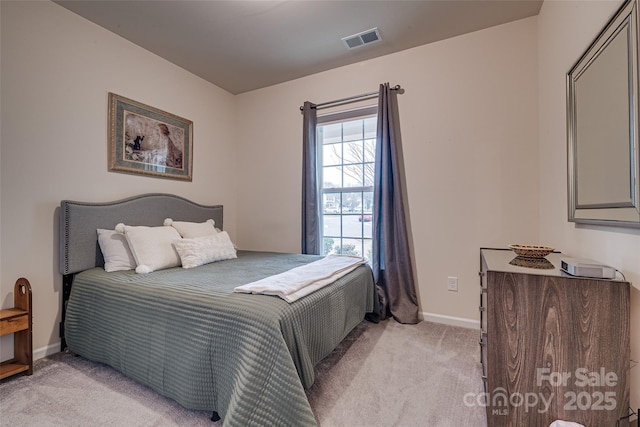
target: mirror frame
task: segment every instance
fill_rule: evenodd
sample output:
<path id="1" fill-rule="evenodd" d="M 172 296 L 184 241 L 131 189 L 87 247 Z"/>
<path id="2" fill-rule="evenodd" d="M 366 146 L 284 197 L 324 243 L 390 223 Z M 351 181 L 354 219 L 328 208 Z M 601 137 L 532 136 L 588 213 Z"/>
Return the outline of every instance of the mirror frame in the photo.
<path id="1" fill-rule="evenodd" d="M 568 218 L 569 222 L 640 228 L 640 163 L 638 97 L 640 83 L 638 77 L 638 52 L 639 40 L 638 23 L 640 16 L 638 9 L 638 0 L 626 0 L 577 62 L 567 74 L 567 143 L 568 177 Z M 620 203 L 597 203 L 581 205 L 578 202 L 578 144 L 577 129 L 578 117 L 576 106 L 577 83 L 580 77 L 607 47 L 614 37 L 626 30 L 627 48 L 629 64 L 629 79 L 628 83 L 629 95 L 629 163 L 621 166 L 629 169 L 629 190 L 630 202 Z"/>

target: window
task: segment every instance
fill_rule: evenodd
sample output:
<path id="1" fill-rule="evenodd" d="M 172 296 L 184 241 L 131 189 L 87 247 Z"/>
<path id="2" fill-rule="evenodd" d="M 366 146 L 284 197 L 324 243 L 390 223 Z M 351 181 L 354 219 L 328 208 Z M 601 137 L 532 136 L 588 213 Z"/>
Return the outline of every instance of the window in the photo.
<path id="1" fill-rule="evenodd" d="M 371 260 L 372 240 L 373 189 L 374 178 L 375 150 L 377 124 L 376 107 L 345 113 L 340 113 L 319 117 L 317 128 L 317 140 L 321 151 L 318 156 L 322 179 L 322 255 L 334 254 L 357 255 Z"/>

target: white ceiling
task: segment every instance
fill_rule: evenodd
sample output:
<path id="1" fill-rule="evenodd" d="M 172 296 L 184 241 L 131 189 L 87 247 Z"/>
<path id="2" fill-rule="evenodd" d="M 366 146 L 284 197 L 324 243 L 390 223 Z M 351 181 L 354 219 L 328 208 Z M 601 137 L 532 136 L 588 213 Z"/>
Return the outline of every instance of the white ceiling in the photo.
<path id="1" fill-rule="evenodd" d="M 220 0 L 127 0 L 53 0 L 62 6 L 234 94 L 242 93 L 323 71 L 538 14 L 543 0 L 412 0 L 341 0 L 224 1 Z M 349 50 L 343 45 L 342 38 L 378 26 L 382 41 Z"/>

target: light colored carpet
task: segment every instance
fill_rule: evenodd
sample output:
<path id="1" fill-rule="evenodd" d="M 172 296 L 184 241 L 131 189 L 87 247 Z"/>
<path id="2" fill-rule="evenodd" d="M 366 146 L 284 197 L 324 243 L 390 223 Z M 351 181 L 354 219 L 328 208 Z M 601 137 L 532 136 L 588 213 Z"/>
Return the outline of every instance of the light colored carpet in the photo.
<path id="1" fill-rule="evenodd" d="M 486 426 L 484 407 L 464 405 L 464 396 L 468 393 L 478 394 L 482 391 L 481 372 L 477 331 L 427 322 L 416 325 L 401 325 L 394 321 L 386 321 L 379 324 L 363 322 L 345 339 L 335 351 L 317 366 L 316 383 L 306 392 L 321 427 L 356 426 Z M 197 426 L 220 427 L 222 422 L 210 422 L 211 412 L 191 411 L 126 378 L 107 366 L 91 362 L 68 353 L 59 353 L 36 362 L 33 375 L 0 381 L 0 426 Z"/>

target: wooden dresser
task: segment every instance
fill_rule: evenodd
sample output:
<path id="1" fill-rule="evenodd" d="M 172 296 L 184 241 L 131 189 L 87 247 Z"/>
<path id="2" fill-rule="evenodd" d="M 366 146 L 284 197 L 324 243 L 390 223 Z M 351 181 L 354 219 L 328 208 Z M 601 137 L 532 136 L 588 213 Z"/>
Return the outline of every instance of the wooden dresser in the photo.
<path id="1" fill-rule="evenodd" d="M 488 426 L 546 427 L 556 419 L 576 422 L 591 427 L 613 427 L 620 418 L 628 414 L 629 402 L 630 328 L 629 312 L 630 284 L 624 281 L 572 277 L 559 269 L 561 254 L 553 253 L 545 257 L 546 261 L 529 264 L 519 259 L 514 261 L 515 255 L 511 250 L 481 249 L 481 296 L 480 301 L 481 323 L 481 357 L 485 390 L 484 399 L 477 400 L 486 404 Z M 628 419 L 622 419 L 619 426 L 628 426 Z"/>

